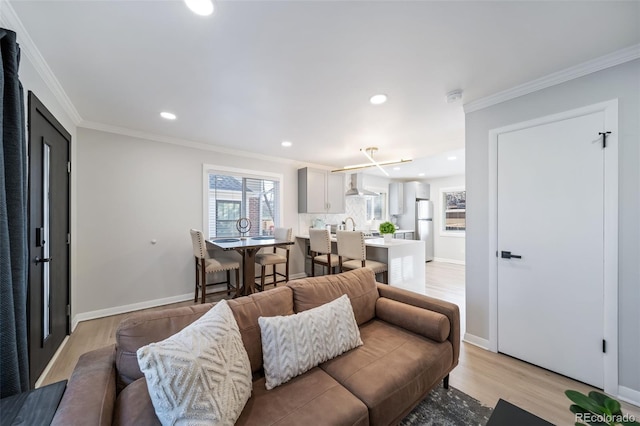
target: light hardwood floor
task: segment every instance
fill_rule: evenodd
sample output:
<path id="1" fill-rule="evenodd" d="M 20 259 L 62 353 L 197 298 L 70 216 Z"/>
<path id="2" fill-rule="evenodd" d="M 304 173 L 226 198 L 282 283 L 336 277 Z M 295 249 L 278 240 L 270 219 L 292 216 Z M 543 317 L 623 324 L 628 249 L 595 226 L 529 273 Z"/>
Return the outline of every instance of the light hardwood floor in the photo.
<path id="1" fill-rule="evenodd" d="M 484 405 L 494 407 L 500 397 L 557 425 L 574 425 L 574 418 L 569 409 L 570 402 L 564 395 L 564 390 L 573 389 L 583 392 L 593 391 L 591 387 L 502 354 L 493 353 L 464 342 L 462 342 L 459 365 L 451 372 L 450 385 L 477 399 Z M 115 342 L 115 331 L 120 321 L 129 314 L 124 314 L 83 322 L 78 325 L 44 379 L 42 385 L 69 378 L 80 355 L 86 352 Z M 426 267 L 426 291 L 428 295 L 455 303 L 460 305 L 462 329 L 465 324 L 465 293 L 464 289 L 465 275 L 464 266 L 439 262 L 429 262 Z M 640 420 L 640 408 L 623 402 L 623 412 L 632 414 Z M 152 310 L 191 305 L 191 301 L 151 309 Z M 209 296 L 206 301 L 215 301 L 217 296 Z"/>

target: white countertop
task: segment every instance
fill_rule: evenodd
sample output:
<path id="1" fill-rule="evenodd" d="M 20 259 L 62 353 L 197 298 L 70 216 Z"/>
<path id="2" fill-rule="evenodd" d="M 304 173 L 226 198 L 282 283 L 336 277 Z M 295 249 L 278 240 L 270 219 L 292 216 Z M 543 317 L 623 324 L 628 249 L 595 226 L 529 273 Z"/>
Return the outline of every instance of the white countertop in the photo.
<path id="1" fill-rule="evenodd" d="M 385 241 L 384 238 L 365 238 L 365 244 L 366 246 L 387 248 L 391 247 L 411 245 L 420 244 L 424 244 L 424 241 L 414 240 L 396 239 L 392 239 L 388 241 Z M 296 238 L 309 239 L 309 235 L 297 235 Z M 331 239 L 332 243 L 337 241 L 335 237 L 332 237 Z"/>
<path id="2" fill-rule="evenodd" d="M 416 232 L 413 229 L 396 229 L 395 233 L 409 233 Z"/>

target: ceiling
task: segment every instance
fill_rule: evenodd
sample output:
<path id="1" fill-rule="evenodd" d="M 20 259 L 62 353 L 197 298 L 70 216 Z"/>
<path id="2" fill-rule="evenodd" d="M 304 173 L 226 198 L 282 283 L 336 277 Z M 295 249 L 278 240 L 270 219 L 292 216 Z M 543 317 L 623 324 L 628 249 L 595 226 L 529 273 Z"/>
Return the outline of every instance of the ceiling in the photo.
<path id="1" fill-rule="evenodd" d="M 479 1 L 218 1 L 213 16 L 201 17 L 190 12 L 181 0 L 149 1 L 36 1 L 22 0 L 9 2 L 84 121 L 104 124 L 170 137 L 334 167 L 367 161 L 358 150 L 370 146 L 380 147 L 375 159 L 428 158 L 424 166 L 420 160 L 406 166 L 394 177 L 415 177 L 415 173 L 435 167 L 429 157 L 442 158 L 464 147 L 464 115 L 461 103 L 447 104 L 445 93 L 462 88 L 466 103 L 640 42 L 640 2 L 602 1 L 489 2 Z M 388 103 L 374 107 L 367 100 L 377 92 L 389 95 Z M 445 162 L 446 173 L 454 175 L 462 162 Z M 158 117 L 161 110 L 176 113 L 177 120 L 169 122 Z M 289 149 L 280 146 L 284 139 L 294 143 Z"/>

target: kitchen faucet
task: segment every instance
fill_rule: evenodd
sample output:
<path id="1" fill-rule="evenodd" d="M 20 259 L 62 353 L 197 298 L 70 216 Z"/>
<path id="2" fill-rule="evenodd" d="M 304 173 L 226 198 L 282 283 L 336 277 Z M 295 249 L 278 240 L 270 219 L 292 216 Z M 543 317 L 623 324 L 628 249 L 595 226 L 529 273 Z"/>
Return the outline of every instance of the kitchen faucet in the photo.
<path id="1" fill-rule="evenodd" d="M 343 221 L 343 223 L 345 226 L 345 230 L 347 229 L 346 226 L 347 221 L 350 220 L 351 220 L 352 224 L 352 231 L 355 231 L 356 227 L 356 225 L 354 219 L 350 216 Z"/>

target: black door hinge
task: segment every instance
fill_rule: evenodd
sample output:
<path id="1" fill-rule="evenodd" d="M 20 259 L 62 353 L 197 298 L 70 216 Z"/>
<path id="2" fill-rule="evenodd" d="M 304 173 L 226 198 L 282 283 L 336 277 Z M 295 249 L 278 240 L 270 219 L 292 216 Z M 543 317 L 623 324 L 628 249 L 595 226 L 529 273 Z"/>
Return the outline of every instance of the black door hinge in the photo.
<path id="1" fill-rule="evenodd" d="M 606 340 L 603 339 L 602 342 L 602 352 L 605 353 L 606 353 Z"/>
<path id="2" fill-rule="evenodd" d="M 606 148 L 606 143 L 607 135 L 611 134 L 611 132 L 609 131 L 605 132 L 599 132 L 599 136 L 600 134 L 602 137 L 603 148 Z"/>

